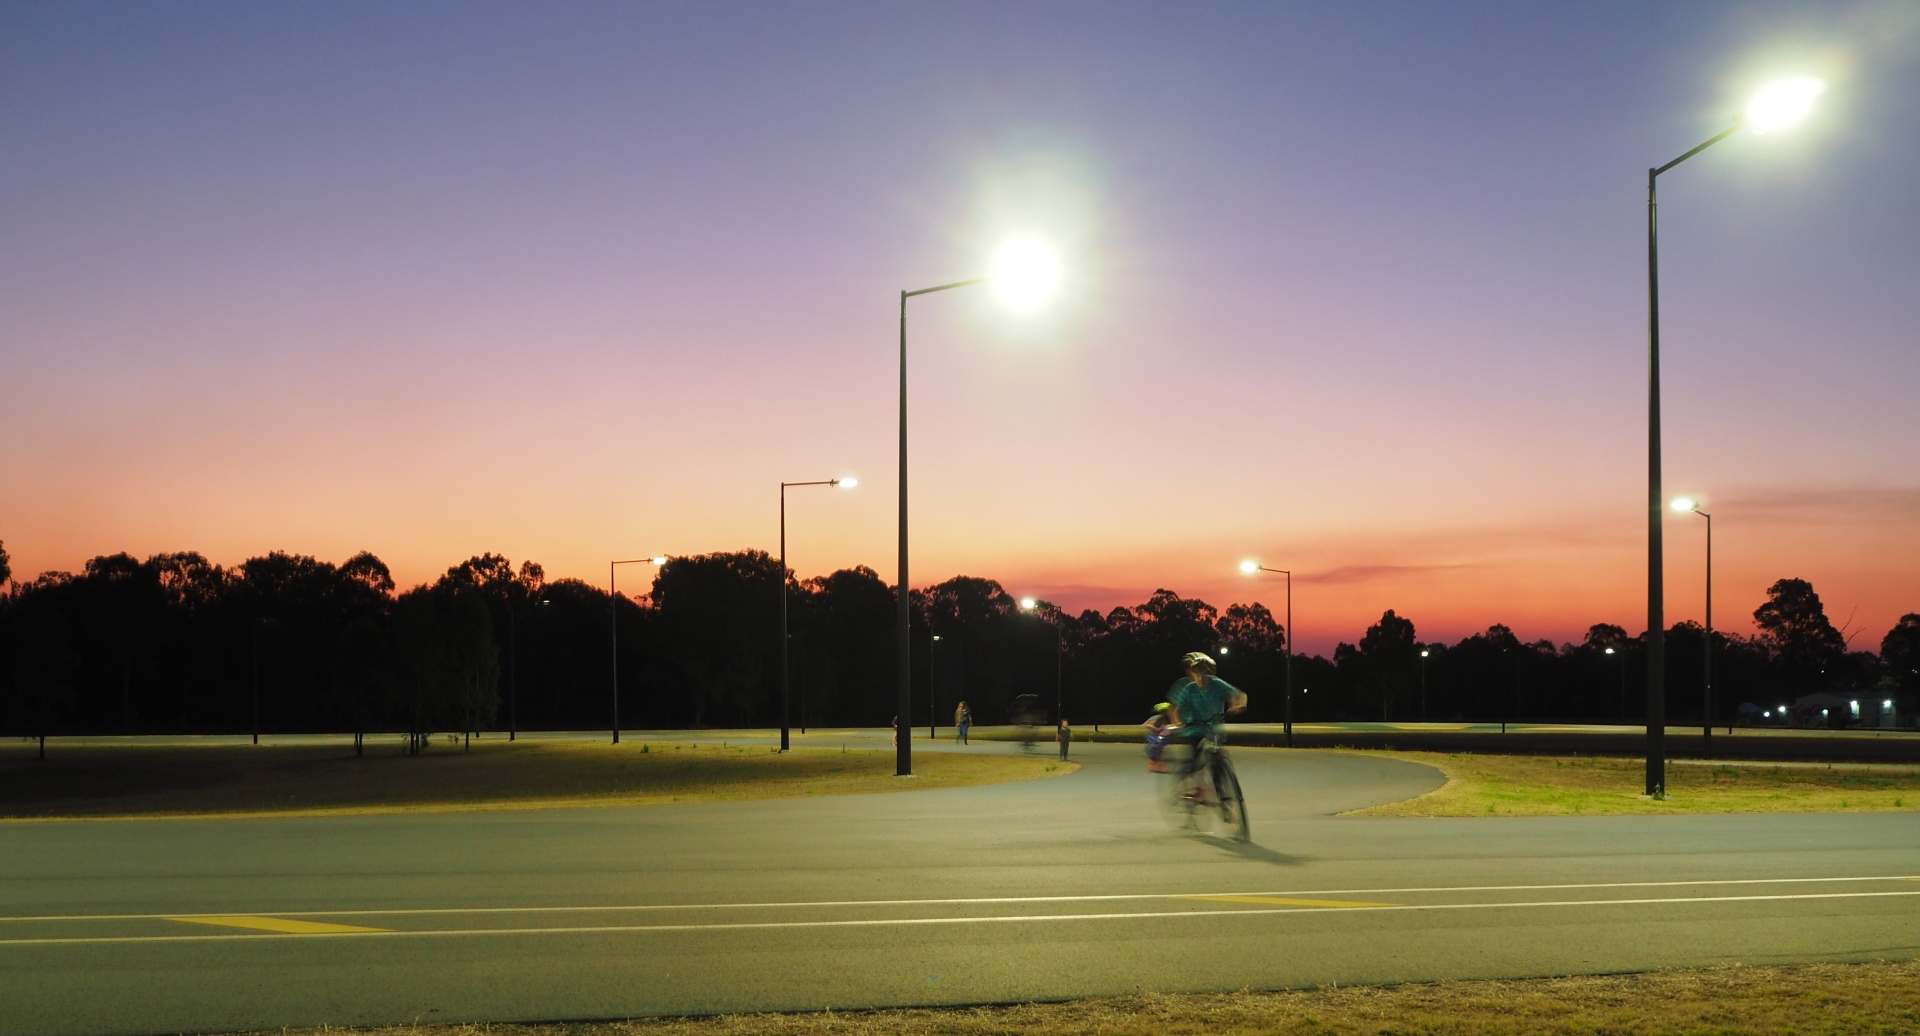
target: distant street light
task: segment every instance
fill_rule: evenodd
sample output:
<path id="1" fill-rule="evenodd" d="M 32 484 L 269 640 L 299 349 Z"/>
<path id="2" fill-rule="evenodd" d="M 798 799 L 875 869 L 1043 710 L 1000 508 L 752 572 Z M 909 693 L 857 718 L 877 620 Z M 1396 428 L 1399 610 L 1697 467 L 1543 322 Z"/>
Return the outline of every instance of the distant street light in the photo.
<path id="1" fill-rule="evenodd" d="M 1648 554 L 1647 691 L 1645 793 L 1656 800 L 1665 796 L 1664 724 L 1664 645 L 1660 395 L 1657 177 L 1746 126 L 1759 135 L 1787 127 L 1804 117 L 1825 84 L 1804 75 L 1770 84 L 1755 94 L 1746 111 L 1731 126 L 1668 163 L 1648 170 L 1648 353 L 1649 359 L 1648 430 Z"/>
<path id="2" fill-rule="evenodd" d="M 1016 309 L 1025 310 L 1037 307 L 1057 289 L 1062 274 L 1056 252 L 1033 239 L 1018 239 L 1003 246 L 993 260 L 990 275 L 900 293 L 898 543 L 896 630 L 896 715 L 901 720 L 911 715 L 910 579 L 909 574 L 907 410 L 907 302 L 912 297 L 991 282 L 1001 300 Z M 896 776 L 911 776 L 911 737 L 896 738 Z"/>
<path id="3" fill-rule="evenodd" d="M 1261 572 L 1281 573 L 1286 578 L 1286 616 L 1283 630 L 1284 656 L 1283 728 L 1286 746 L 1292 747 L 1291 668 L 1293 621 L 1291 615 L 1291 571 L 1263 566 L 1258 561 L 1249 559 L 1240 564 L 1241 573 L 1251 575 Z"/>
<path id="4" fill-rule="evenodd" d="M 1063 716 L 1063 674 L 1064 628 L 1056 624 L 1056 706 L 1055 717 L 1057 725 Z M 1038 607 L 1038 601 L 1031 597 L 1023 597 L 1018 604 L 1023 611 L 1034 612 Z"/>
<path id="5" fill-rule="evenodd" d="M 1427 722 L 1426 674 L 1426 666 L 1430 651 L 1423 648 L 1420 652 L 1421 665 L 1420 669 L 1421 677 L 1421 719 L 1423 723 Z"/>
<path id="6" fill-rule="evenodd" d="M 1626 692 L 1625 687 L 1625 661 L 1624 654 L 1617 653 L 1615 648 L 1609 646 L 1603 650 L 1606 655 L 1613 656 L 1618 655 L 1619 693 L 1617 703 L 1617 715 L 1623 722 L 1626 718 L 1625 705 Z"/>
<path id="7" fill-rule="evenodd" d="M 1712 715 L 1711 672 L 1712 642 L 1712 515 L 1700 509 L 1699 502 L 1685 497 L 1674 501 L 1672 506 L 1675 511 L 1697 513 L 1706 520 L 1705 620 L 1705 642 L 1703 666 L 1703 758 L 1711 758 Z"/>
<path id="8" fill-rule="evenodd" d="M 510 633 L 509 707 L 509 742 L 517 740 L 517 678 L 518 658 L 517 635 L 517 608 L 509 597 L 508 606 Z M 550 604 L 549 600 L 542 598 L 535 602 L 536 608 Z"/>
<path id="9" fill-rule="evenodd" d="M 781 729 L 780 752 L 790 751 L 789 700 L 789 677 L 790 671 L 788 621 L 788 571 L 786 554 L 785 489 L 794 486 L 816 486 L 825 485 L 851 489 L 858 485 L 854 478 L 837 478 L 827 480 L 780 483 L 781 641 Z"/>
<path id="10" fill-rule="evenodd" d="M 664 566 L 668 559 L 664 554 L 650 557 L 610 561 L 609 586 L 612 635 L 612 743 L 618 744 L 620 740 L 618 665 L 618 638 L 617 607 L 618 597 L 615 576 L 617 566 L 623 564 L 651 564 L 657 567 Z"/>

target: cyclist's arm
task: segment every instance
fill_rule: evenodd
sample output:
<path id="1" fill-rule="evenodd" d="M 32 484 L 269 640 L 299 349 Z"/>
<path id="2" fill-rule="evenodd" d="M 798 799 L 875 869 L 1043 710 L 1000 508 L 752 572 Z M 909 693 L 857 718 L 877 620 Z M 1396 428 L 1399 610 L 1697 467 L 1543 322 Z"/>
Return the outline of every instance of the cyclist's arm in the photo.
<path id="1" fill-rule="evenodd" d="M 1247 696 L 1244 692 L 1236 691 L 1232 698 L 1228 702 L 1226 710 L 1227 714 L 1236 714 L 1242 712 L 1247 707 L 1248 701 Z"/>

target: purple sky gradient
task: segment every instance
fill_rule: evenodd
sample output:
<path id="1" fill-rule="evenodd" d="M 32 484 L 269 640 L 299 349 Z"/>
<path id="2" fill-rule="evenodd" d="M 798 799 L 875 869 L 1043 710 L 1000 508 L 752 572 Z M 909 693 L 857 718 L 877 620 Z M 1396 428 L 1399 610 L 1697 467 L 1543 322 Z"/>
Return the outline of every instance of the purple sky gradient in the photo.
<path id="1" fill-rule="evenodd" d="M 1661 178 L 1667 488 L 1704 497 L 1716 517 L 1716 626 L 1740 631 L 1774 578 L 1807 577 L 1864 648 L 1920 601 L 1920 290 L 1920 9 L 1911 4 L 1603 4 L 966 5 L 6 4 L 0 19 L 0 533 L 22 577 L 105 553 L 198 549 L 227 564 L 275 548 L 335 559 L 370 548 L 410 584 L 488 549 L 598 582 L 610 557 L 777 546 L 777 482 L 857 475 L 860 489 L 789 496 L 789 557 L 803 577 L 862 562 L 893 578 L 896 293 L 981 274 L 994 241 L 1020 231 L 1058 242 L 1069 272 L 1057 303 L 1036 315 L 1009 315 L 980 287 L 912 302 L 914 583 L 973 573 L 1079 608 L 1136 603 L 1161 586 L 1216 603 L 1282 597 L 1234 571 L 1242 556 L 1293 569 L 1300 645 L 1323 652 L 1393 607 L 1439 638 L 1508 623 L 1524 638 L 1574 639 L 1592 621 L 1644 626 L 1645 173 L 1721 129 L 1752 86 L 1772 74 L 1812 72 L 1831 83 L 1813 119 L 1789 134 L 1735 137 Z M 1669 521 L 1669 618 L 1699 618 L 1701 522 Z"/>

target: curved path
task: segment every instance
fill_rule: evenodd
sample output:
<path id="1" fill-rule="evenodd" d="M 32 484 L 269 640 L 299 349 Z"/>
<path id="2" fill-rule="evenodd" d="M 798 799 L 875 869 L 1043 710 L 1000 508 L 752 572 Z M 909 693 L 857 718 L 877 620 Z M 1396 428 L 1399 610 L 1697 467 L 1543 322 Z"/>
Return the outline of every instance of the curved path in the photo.
<path id="1" fill-rule="evenodd" d="M 1163 991 L 1601 972 L 1716 963 L 1910 958 L 1920 954 L 1920 814 L 1419 820 L 1332 817 L 1333 812 L 1416 795 L 1440 783 L 1426 767 L 1341 753 L 1237 750 L 1252 810 L 1253 845 L 1174 834 L 1158 813 L 1136 748 L 1077 744 L 1078 773 L 1022 784 L 904 794 L 660 807 L 330 818 L 0 824 L 0 1033 L 145 1033 L 460 1020 L 520 1020 L 1006 1001 Z M 884 746 L 884 732 L 829 732 L 802 742 Z M 967 751 L 1014 752 L 1021 746 L 977 742 Z"/>

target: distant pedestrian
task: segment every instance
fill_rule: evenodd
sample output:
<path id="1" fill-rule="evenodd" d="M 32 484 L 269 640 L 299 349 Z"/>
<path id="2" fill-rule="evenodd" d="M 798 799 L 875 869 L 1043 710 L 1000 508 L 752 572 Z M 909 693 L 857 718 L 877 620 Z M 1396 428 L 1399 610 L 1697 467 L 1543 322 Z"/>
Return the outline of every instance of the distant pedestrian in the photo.
<path id="1" fill-rule="evenodd" d="M 962 744 L 969 744 L 969 735 L 972 719 L 970 708 L 964 700 L 958 704 L 955 714 L 955 723 L 958 741 Z"/>
<path id="2" fill-rule="evenodd" d="M 1056 732 L 1056 739 L 1059 744 L 1059 758 L 1064 761 L 1068 759 L 1070 745 L 1072 738 L 1072 731 L 1068 720 L 1063 716 L 1059 720 Z"/>
<path id="3" fill-rule="evenodd" d="M 892 735 L 890 741 L 891 747 L 898 749 L 898 716 L 896 715 L 891 722 L 892 730 Z"/>

